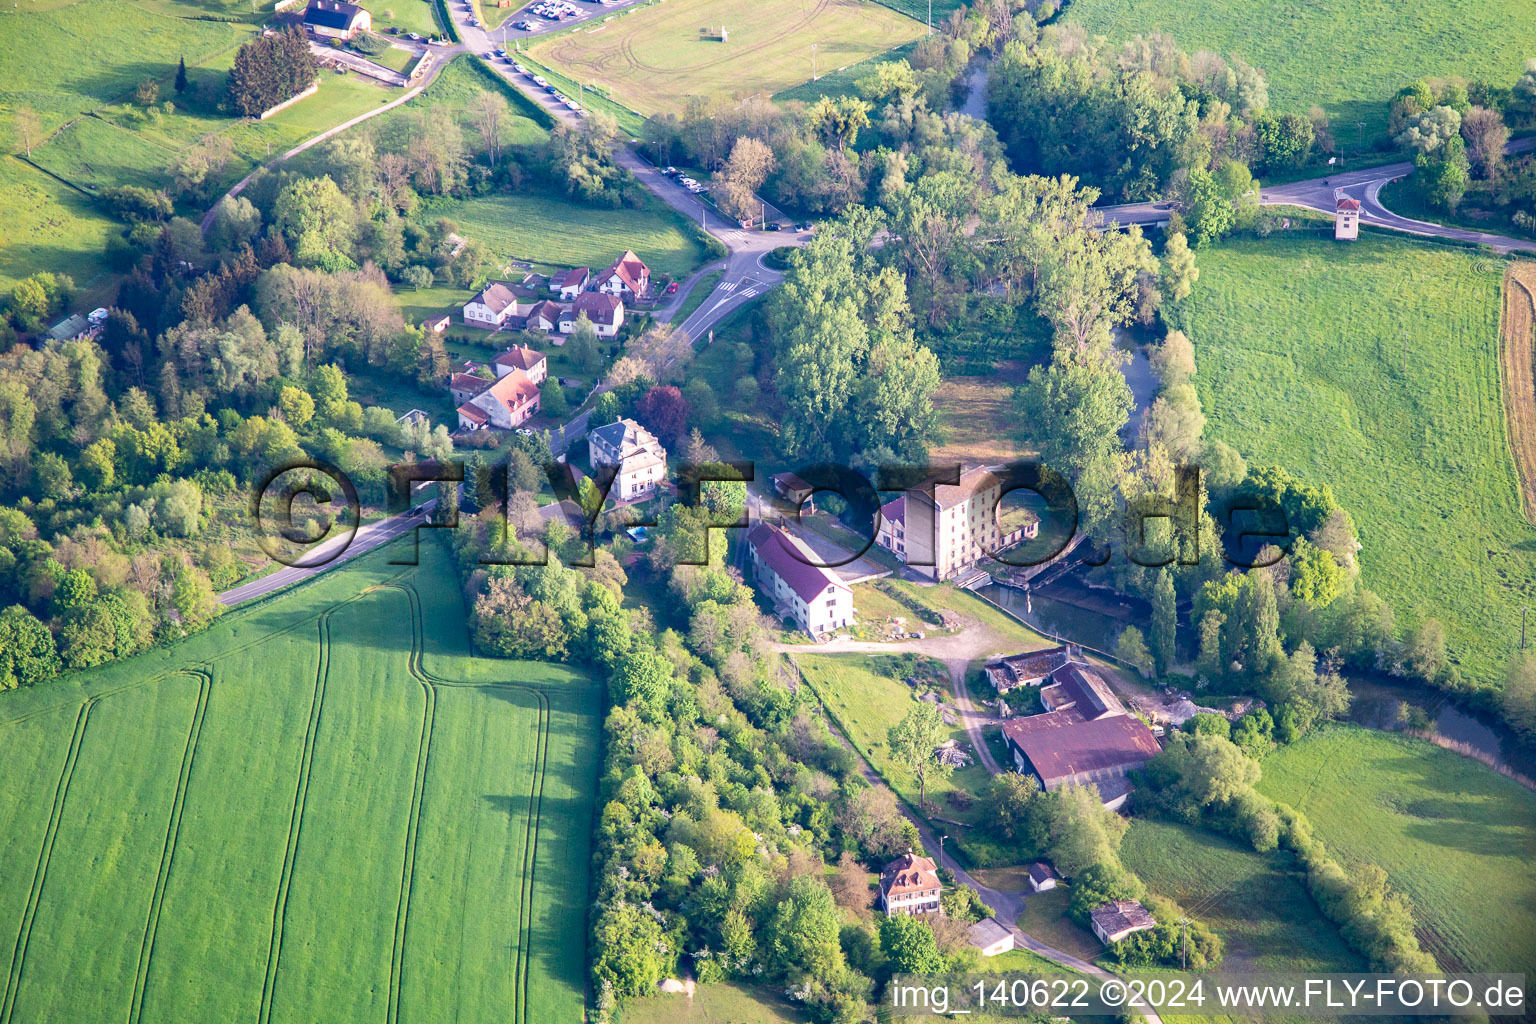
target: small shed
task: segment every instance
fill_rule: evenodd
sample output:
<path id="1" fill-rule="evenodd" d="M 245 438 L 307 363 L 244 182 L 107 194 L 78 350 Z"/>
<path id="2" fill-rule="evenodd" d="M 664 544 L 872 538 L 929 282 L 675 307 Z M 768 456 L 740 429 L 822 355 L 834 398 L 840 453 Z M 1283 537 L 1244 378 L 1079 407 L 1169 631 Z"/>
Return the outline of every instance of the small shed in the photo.
<path id="1" fill-rule="evenodd" d="M 971 945 L 979 950 L 984 957 L 991 957 L 1013 949 L 1015 944 L 1012 932 L 993 917 L 988 917 L 970 926 L 968 930 L 968 939 Z"/>
<path id="2" fill-rule="evenodd" d="M 774 475 L 770 480 L 775 494 L 799 507 L 804 506 L 816 489 L 793 472 L 783 472 Z M 803 511 L 814 512 L 814 503 Z"/>
<path id="3" fill-rule="evenodd" d="M 1359 222 L 1361 211 L 1360 201 L 1338 193 L 1336 200 L 1335 240 L 1354 240 L 1358 238 Z"/>
<path id="4" fill-rule="evenodd" d="M 1037 893 L 1053 889 L 1057 886 L 1059 877 L 1051 866 L 1042 862 L 1034 862 L 1029 865 L 1027 871 L 1030 886 L 1033 891 Z"/>
<path id="5" fill-rule="evenodd" d="M 447 314 L 426 320 L 422 326 L 426 332 L 432 334 L 440 334 L 444 333 L 452 320 Z"/>

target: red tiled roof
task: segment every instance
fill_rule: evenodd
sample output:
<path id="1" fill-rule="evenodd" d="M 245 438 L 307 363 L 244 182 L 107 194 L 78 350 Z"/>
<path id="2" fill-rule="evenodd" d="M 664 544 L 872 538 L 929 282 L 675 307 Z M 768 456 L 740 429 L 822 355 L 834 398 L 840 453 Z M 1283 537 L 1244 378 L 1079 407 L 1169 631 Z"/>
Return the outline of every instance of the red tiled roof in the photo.
<path id="1" fill-rule="evenodd" d="M 517 346 L 507 350 L 495 357 L 493 361 L 496 365 L 510 367 L 522 370 L 526 372 L 532 371 L 537 365 L 545 361 L 544 355 L 526 346 Z"/>
<path id="2" fill-rule="evenodd" d="M 888 896 L 941 888 L 936 871 L 935 860 L 909 852 L 885 867 L 881 874 L 881 891 Z"/>
<path id="3" fill-rule="evenodd" d="M 622 309 L 622 301 L 608 293 L 589 292 L 577 296 L 571 309 L 565 315 L 574 320 L 584 313 L 594 323 L 598 322 L 609 324 L 613 322 L 615 313 Z"/>
<path id="4" fill-rule="evenodd" d="M 1011 718 L 1004 721 L 1002 727 L 1005 737 L 1024 752 L 1030 763 L 1050 790 L 1056 781 L 1078 773 L 1139 765 L 1159 753 L 1161 749 L 1152 733 L 1139 719 L 1127 714 L 1112 714 L 1088 721 L 1075 709 L 1065 709 L 1044 714 Z"/>
<path id="5" fill-rule="evenodd" d="M 1090 917 L 1103 933 L 1112 936 L 1123 933 L 1155 927 L 1156 921 L 1138 900 L 1119 900 L 1106 903 L 1091 911 Z"/>
<path id="6" fill-rule="evenodd" d="M 814 600 L 830 586 L 848 589 L 841 579 L 825 567 L 809 564 L 809 559 L 814 555 L 797 541 L 777 528 L 759 521 L 747 533 L 747 541 L 765 563 L 807 604 Z"/>
<path id="7" fill-rule="evenodd" d="M 455 373 L 450 380 L 450 390 L 469 392 L 477 394 L 491 386 L 492 381 L 474 374 L 466 373 Z"/>
<path id="8" fill-rule="evenodd" d="M 1338 212 L 1357 211 L 1361 209 L 1361 204 L 1358 200 L 1348 197 L 1343 197 L 1338 200 L 1336 208 Z"/>
<path id="9" fill-rule="evenodd" d="M 903 494 L 881 506 L 880 512 L 883 520 L 904 525 L 906 506 L 906 495 Z"/>
<path id="10" fill-rule="evenodd" d="M 538 386 L 521 370 L 516 369 L 502 377 L 490 386 L 487 392 L 509 410 L 515 410 L 528 401 L 536 399 L 541 395 Z"/>
<path id="11" fill-rule="evenodd" d="M 568 287 L 582 287 L 590 276 L 590 268 L 578 267 L 567 271 L 556 280 L 555 287 L 561 289 Z"/>
<path id="12" fill-rule="evenodd" d="M 553 325 L 558 324 L 562 311 L 561 307 L 556 303 L 550 300 L 542 300 L 531 307 L 527 314 L 526 321 L 531 324 L 541 319 Z"/>
<path id="13" fill-rule="evenodd" d="M 458 407 L 457 411 L 461 418 L 467 419 L 478 424 L 485 424 L 488 420 L 488 414 L 483 410 L 468 401 Z"/>
<path id="14" fill-rule="evenodd" d="M 637 293 L 643 291 L 641 278 L 648 275 L 648 268 L 632 250 L 626 250 L 616 262 L 604 272 L 602 279 L 606 280 L 615 275 L 632 291 Z"/>

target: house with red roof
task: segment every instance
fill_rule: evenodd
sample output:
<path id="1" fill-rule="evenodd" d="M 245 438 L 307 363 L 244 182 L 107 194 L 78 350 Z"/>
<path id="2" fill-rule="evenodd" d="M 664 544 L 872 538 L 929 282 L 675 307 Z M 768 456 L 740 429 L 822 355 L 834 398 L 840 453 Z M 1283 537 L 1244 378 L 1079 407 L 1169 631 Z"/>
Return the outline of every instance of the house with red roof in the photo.
<path id="1" fill-rule="evenodd" d="M 542 331 L 546 333 L 556 332 L 559 324 L 559 319 L 563 311 L 560 305 L 550 300 L 542 300 L 532 305 L 526 312 L 524 329 L 530 331 Z M 556 339 L 555 344 L 559 345 L 564 343 Z"/>
<path id="2" fill-rule="evenodd" d="M 941 913 L 941 886 L 934 859 L 917 855 L 909 850 L 906 854 L 885 866 L 881 873 L 879 895 L 881 909 L 889 916 L 934 913 Z"/>
<path id="3" fill-rule="evenodd" d="M 525 346 L 520 345 L 508 349 L 494 358 L 491 364 L 498 378 L 505 377 L 511 372 L 519 370 L 525 373 L 534 384 L 541 384 L 547 377 L 547 360 L 545 355 Z"/>
<path id="4" fill-rule="evenodd" d="M 1359 221 L 1361 210 L 1360 201 L 1336 192 L 1336 209 L 1335 236 L 1336 240 L 1354 240 L 1358 238 Z"/>
<path id="5" fill-rule="evenodd" d="M 650 284 L 650 272 L 646 265 L 632 250 L 626 250 L 614 264 L 596 276 L 594 285 L 598 291 L 631 301 L 647 292 Z"/>
<path id="6" fill-rule="evenodd" d="M 759 521 L 747 532 L 746 539 L 756 582 L 765 595 L 807 633 L 815 637 L 852 624 L 854 619 L 853 592 L 834 572 L 820 564 L 821 560 L 805 544 L 778 527 Z"/>
<path id="7" fill-rule="evenodd" d="M 558 295 L 562 301 L 571 301 L 587 289 L 591 280 L 591 272 L 589 268 L 579 267 L 551 277 L 549 287 L 550 292 Z"/>
<path id="8" fill-rule="evenodd" d="M 624 324 L 624 303 L 614 294 L 588 292 L 577 296 L 571 308 L 562 312 L 559 319 L 559 329 L 562 334 L 573 333 L 581 316 L 585 315 L 592 324 L 598 337 L 614 337 Z"/>
<path id="9" fill-rule="evenodd" d="M 457 410 L 460 430 L 473 431 L 488 428 L 510 430 L 520 426 L 538 412 L 541 396 L 539 388 L 521 369 L 514 369 L 459 406 Z"/>

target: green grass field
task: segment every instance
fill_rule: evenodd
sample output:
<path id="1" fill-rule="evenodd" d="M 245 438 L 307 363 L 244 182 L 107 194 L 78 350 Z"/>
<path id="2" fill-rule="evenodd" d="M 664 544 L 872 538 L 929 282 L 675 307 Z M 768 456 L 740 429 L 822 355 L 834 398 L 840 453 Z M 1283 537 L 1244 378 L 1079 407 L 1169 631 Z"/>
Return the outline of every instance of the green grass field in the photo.
<path id="1" fill-rule="evenodd" d="M 1274 235 L 1263 241 L 1235 241 L 1200 253 L 1201 276 L 1190 302 L 1189 334 L 1196 348 L 1197 384 L 1208 422 L 1207 436 L 1228 441 L 1253 464 L 1278 464 L 1314 483 L 1330 485 L 1359 527 L 1364 581 L 1392 604 L 1403 627 L 1432 615 L 1444 621 L 1463 674 L 1481 685 L 1501 680 L 1506 660 L 1518 642 L 1522 606 L 1536 590 L 1536 557 L 1521 510 L 1499 391 L 1498 342 L 1501 265 L 1472 253 L 1369 235 L 1350 245 Z"/>
<path id="2" fill-rule="evenodd" d="M 1341 145 L 1351 150 L 1386 134 L 1387 107 L 1397 89 L 1419 78 L 1457 75 L 1508 86 L 1519 76 L 1524 60 L 1536 52 L 1536 25 L 1524 0 L 1441 0 L 1433 4 L 1405 4 L 1390 0 L 1347 0 L 1282 4 L 1252 0 L 1073 0 L 1066 16 L 1114 42 L 1156 30 L 1168 32 L 1187 53 L 1206 49 L 1245 59 L 1265 73 L 1273 110 L 1305 114 L 1314 103 L 1328 111 Z"/>
<path id="3" fill-rule="evenodd" d="M 587 679 L 562 667 L 470 657 L 454 569 L 440 545 L 428 541 L 416 569 L 385 564 L 405 550 L 397 544 L 287 596 L 232 614 L 203 635 L 112 667 L 7 695 L 0 703 L 0 763 L 9 783 L 0 801 L 0 1021 L 419 1020 L 442 1019 L 529 1022 L 578 1019 L 583 1005 L 587 865 L 599 696 Z"/>
<path id="4" fill-rule="evenodd" d="M 638 253 L 654 273 L 683 277 L 703 260 L 703 250 L 685 230 L 678 219 L 656 201 L 639 210 L 610 209 L 577 205 L 562 195 L 529 193 L 495 194 L 463 200 L 433 199 L 423 204 L 423 217 L 449 217 L 459 225 L 462 233 L 485 244 L 497 255 L 531 262 L 567 266 L 586 266 L 600 269 L 610 264 L 628 247 Z"/>
<path id="5" fill-rule="evenodd" d="M 1259 790 L 1304 812 L 1334 857 L 1346 866 L 1370 862 L 1388 871 L 1392 885 L 1412 899 L 1422 942 L 1446 970 L 1529 971 L 1536 965 L 1536 866 L 1529 854 L 1536 845 L 1536 795 L 1476 762 L 1415 739 L 1345 726 L 1331 726 L 1265 757 Z"/>
<path id="6" fill-rule="evenodd" d="M 118 227 L 88 197 L 12 156 L 0 158 L 0 259 L 0 293 L 8 292 L 17 280 L 43 269 L 70 274 L 79 286 L 88 288 L 105 276 L 103 249 L 107 237 Z"/>
<path id="7" fill-rule="evenodd" d="M 371 8 L 373 31 L 380 33 L 392 26 L 400 28 L 402 32 L 415 32 L 424 36 L 438 36 L 442 30 L 434 11 L 434 4 L 429 0 L 387 0 L 386 4 L 380 4 Z"/>
<path id="8" fill-rule="evenodd" d="M 1225 968 L 1246 972 L 1345 972 L 1365 970 L 1365 966 L 1343 942 L 1334 925 L 1323 917 L 1303 884 L 1293 857 L 1283 852 L 1259 854 L 1226 838 L 1190 826 L 1135 818 L 1123 842 L 1120 858 L 1156 893 L 1173 899 L 1217 931 L 1226 943 Z"/>
<path id="9" fill-rule="evenodd" d="M 691 999 L 682 995 L 660 995 L 624 1002 L 619 1014 L 619 1024 L 780 1024 L 800 1024 L 808 1019 L 805 1014 L 768 987 L 754 987 L 731 982 L 700 986 Z"/>
<path id="10" fill-rule="evenodd" d="M 643 114 L 684 110 L 690 96 L 738 96 L 776 93 L 813 78 L 812 49 L 815 44 L 815 73 L 830 72 L 907 42 L 924 33 L 923 25 L 888 8 L 860 0 L 684 0 L 669 0 L 629 15 L 531 45 L 531 55 L 578 80 L 600 83 L 618 101 Z M 722 23 L 727 31 L 727 42 L 717 39 Z"/>

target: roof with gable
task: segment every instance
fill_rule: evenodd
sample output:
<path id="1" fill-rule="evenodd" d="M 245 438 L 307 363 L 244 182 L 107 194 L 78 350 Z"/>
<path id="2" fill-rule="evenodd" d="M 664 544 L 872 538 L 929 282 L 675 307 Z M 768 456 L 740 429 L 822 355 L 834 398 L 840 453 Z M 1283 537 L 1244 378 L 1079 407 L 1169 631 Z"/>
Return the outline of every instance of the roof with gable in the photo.
<path id="1" fill-rule="evenodd" d="M 469 404 L 476 405 L 484 409 L 489 409 L 493 403 L 499 403 L 510 412 L 520 408 L 527 402 L 538 399 L 540 395 L 539 387 L 521 370 L 515 370 L 493 382 L 489 387 L 471 399 Z"/>
<path id="2" fill-rule="evenodd" d="M 746 539 L 764 563 L 790 587 L 800 599 L 808 604 L 816 599 L 830 586 L 845 590 L 849 589 L 838 576 L 826 567 L 811 564 L 816 555 L 801 542 L 778 528 L 760 521 L 748 531 Z"/>
<path id="3" fill-rule="evenodd" d="M 591 431 L 591 436 L 619 453 L 621 458 L 634 450 L 658 443 L 657 437 L 632 419 L 624 418 Z"/>
<path id="4" fill-rule="evenodd" d="M 1156 927 L 1156 921 L 1138 900 L 1117 900 L 1106 903 L 1090 912 L 1090 917 L 1099 930 L 1109 936 Z"/>
<path id="5" fill-rule="evenodd" d="M 622 301 L 610 294 L 597 292 L 587 292 L 576 297 L 570 310 L 561 315 L 575 321 L 584 312 L 592 322 L 612 323 L 616 313 L 623 309 Z"/>
<path id="6" fill-rule="evenodd" d="M 1063 780 L 1080 773 L 1136 766 L 1156 756 L 1161 749 L 1152 733 L 1139 719 L 1127 714 L 1114 714 L 1088 720 L 1074 707 L 1042 714 L 1009 718 L 1002 723 L 1004 737 L 1023 752 L 1047 789 L 1052 791 Z"/>
<path id="7" fill-rule="evenodd" d="M 648 268 L 632 250 L 626 250 L 612 266 L 605 270 L 602 276 L 605 281 L 616 274 L 629 290 L 639 293 L 644 290 L 642 279 L 650 274 Z"/>
<path id="8" fill-rule="evenodd" d="M 457 413 L 463 418 L 482 425 L 489 420 L 488 414 L 471 402 L 466 402 L 457 408 Z"/>
<path id="9" fill-rule="evenodd" d="M 545 361 L 546 357 L 541 353 L 526 346 L 515 346 L 496 356 L 492 361 L 496 365 L 514 368 L 529 372 Z"/>
<path id="10" fill-rule="evenodd" d="M 1094 719 L 1113 714 L 1124 714 L 1125 710 L 1123 706 L 1099 675 L 1089 667 L 1077 663 L 1069 662 L 1051 674 L 1054 682 L 1059 685 L 1065 699 L 1073 703 L 1084 719 Z"/>
<path id="11" fill-rule="evenodd" d="M 1346 196 L 1338 199 L 1336 206 L 1337 212 L 1358 211 L 1362 208 L 1359 200 Z"/>
<path id="12" fill-rule="evenodd" d="M 1039 884 L 1059 877 L 1051 866 L 1042 862 L 1032 862 L 1027 869 L 1028 876 L 1032 882 Z"/>
<path id="13" fill-rule="evenodd" d="M 457 392 L 468 392 L 476 394 L 490 387 L 492 383 L 491 380 L 472 373 L 454 373 L 449 384 L 450 391 Z"/>
<path id="14" fill-rule="evenodd" d="M 590 269 L 585 267 L 579 267 L 570 269 L 558 277 L 553 284 L 555 288 L 560 289 L 571 287 L 584 287 L 590 276 Z"/>
<path id="15" fill-rule="evenodd" d="M 485 306 L 498 315 L 509 307 L 513 307 L 514 313 L 517 302 L 517 297 L 510 287 L 503 283 L 497 282 L 484 288 L 471 299 L 471 303 L 479 303 Z"/>
<path id="16" fill-rule="evenodd" d="M 546 299 L 535 303 L 528 311 L 526 319 L 529 324 L 542 320 L 553 325 L 558 324 L 563 310 L 557 303 Z"/>
<path id="17" fill-rule="evenodd" d="M 880 513 L 883 520 L 904 526 L 906 511 L 906 495 L 903 494 L 881 506 Z"/>
<path id="18" fill-rule="evenodd" d="M 910 851 L 886 866 L 881 873 L 880 886 L 882 893 L 889 896 L 940 889 L 940 881 L 936 872 L 936 865 L 934 859 L 918 856 Z"/>
<path id="19" fill-rule="evenodd" d="M 971 925 L 968 930 L 968 939 L 975 948 L 986 949 L 1002 941 L 1012 939 L 1012 933 L 994 917 L 988 917 Z"/>
<path id="20" fill-rule="evenodd" d="M 311 0 L 304 14 L 304 23 L 337 29 L 350 29 L 359 16 L 364 13 L 364 9 L 356 5 L 335 0 Z"/>

